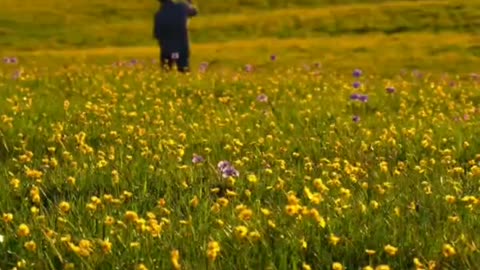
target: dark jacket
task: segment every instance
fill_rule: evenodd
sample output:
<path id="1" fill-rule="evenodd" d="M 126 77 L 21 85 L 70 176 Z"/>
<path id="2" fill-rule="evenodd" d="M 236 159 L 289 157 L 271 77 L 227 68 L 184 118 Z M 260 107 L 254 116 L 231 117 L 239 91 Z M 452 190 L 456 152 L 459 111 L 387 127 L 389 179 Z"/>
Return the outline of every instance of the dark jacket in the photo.
<path id="1" fill-rule="evenodd" d="M 173 1 L 169 0 L 164 2 L 159 10 L 155 15 L 154 20 L 154 27 L 153 31 L 154 36 L 158 41 L 163 53 L 169 54 L 175 52 L 179 52 L 188 53 L 189 49 L 189 42 L 187 26 L 187 22 L 188 18 L 196 15 L 197 11 L 193 6 L 183 3 L 174 3 Z"/>

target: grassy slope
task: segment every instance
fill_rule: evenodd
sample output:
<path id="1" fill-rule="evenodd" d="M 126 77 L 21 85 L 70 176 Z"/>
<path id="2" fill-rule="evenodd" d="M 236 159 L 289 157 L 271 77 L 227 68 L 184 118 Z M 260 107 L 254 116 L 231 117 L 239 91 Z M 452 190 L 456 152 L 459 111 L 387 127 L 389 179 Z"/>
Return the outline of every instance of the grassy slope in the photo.
<path id="1" fill-rule="evenodd" d="M 350 70 L 357 67 L 370 71 L 387 75 L 398 73 L 403 68 L 411 69 L 415 68 L 426 69 L 436 72 L 466 72 L 477 71 L 480 52 L 476 44 L 480 44 L 480 38 L 465 34 L 452 33 L 428 34 L 403 33 L 394 35 L 374 34 L 360 36 L 356 35 L 336 37 L 330 37 L 303 39 L 277 39 L 267 38 L 249 41 L 240 41 L 194 44 L 192 64 L 195 70 L 202 60 L 212 63 L 211 69 L 237 69 L 248 63 L 254 64 L 259 71 L 268 70 L 273 65 L 287 67 L 293 65 L 312 64 L 317 61 L 321 63 L 326 70 Z M 125 60 L 131 58 L 148 59 L 155 58 L 158 52 L 158 48 L 151 46 L 142 47 L 112 47 L 88 49 L 48 50 L 19 53 L 21 62 L 36 66 L 56 66 L 60 64 L 94 63 L 105 64 L 120 60 Z M 270 54 L 276 54 L 279 59 L 274 63 L 270 63 Z M 413 38 L 417 42 L 410 42 Z"/>
<path id="2" fill-rule="evenodd" d="M 204 15 L 191 22 L 192 39 L 194 43 L 272 37 L 277 38 L 312 37 L 379 32 L 388 34 L 406 32 L 435 32 L 453 31 L 476 34 L 480 25 L 480 1 L 457 1 L 398 1 L 376 4 L 359 4 L 330 6 L 321 8 L 295 8 L 270 11 L 240 12 L 236 14 Z M 26 7 L 8 4 L 0 12 L 0 30 L 0 46 L 4 48 L 25 49 L 53 49 L 74 47 L 78 48 L 112 46 L 141 46 L 154 44 L 151 35 L 151 16 L 156 4 L 151 2 L 140 2 L 136 7 L 131 4 L 119 3 L 108 5 L 99 1 L 88 6 L 73 2 L 69 8 L 67 4 L 60 4 L 54 9 L 45 4 L 42 8 L 26 5 Z"/>

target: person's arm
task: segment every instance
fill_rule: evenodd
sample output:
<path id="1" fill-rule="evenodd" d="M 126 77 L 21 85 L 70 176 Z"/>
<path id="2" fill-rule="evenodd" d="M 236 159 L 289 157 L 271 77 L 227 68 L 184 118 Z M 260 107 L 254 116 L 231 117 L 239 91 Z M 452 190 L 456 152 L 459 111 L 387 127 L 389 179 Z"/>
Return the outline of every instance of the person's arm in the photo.
<path id="1" fill-rule="evenodd" d="M 192 0 L 188 0 L 186 5 L 187 11 L 187 15 L 190 17 L 196 16 L 198 13 L 198 11 L 192 3 Z"/>

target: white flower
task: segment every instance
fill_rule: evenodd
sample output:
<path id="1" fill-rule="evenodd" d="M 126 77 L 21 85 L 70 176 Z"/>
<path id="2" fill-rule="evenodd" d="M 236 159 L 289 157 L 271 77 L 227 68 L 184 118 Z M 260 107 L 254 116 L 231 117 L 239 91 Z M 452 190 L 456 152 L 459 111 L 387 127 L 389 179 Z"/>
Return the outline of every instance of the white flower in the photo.
<path id="1" fill-rule="evenodd" d="M 4 236 L 2 235 L 0 235 L 0 243 L 3 243 L 4 241 Z"/>

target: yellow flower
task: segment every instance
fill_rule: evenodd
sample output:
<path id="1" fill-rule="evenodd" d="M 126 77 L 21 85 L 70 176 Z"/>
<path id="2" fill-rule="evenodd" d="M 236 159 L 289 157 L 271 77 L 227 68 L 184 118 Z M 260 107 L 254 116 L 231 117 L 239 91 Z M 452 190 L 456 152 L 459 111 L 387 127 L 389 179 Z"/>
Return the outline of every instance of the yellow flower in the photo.
<path id="1" fill-rule="evenodd" d="M 102 240 L 100 244 L 103 252 L 107 254 L 111 253 L 112 245 L 112 243 L 108 240 Z"/>
<path id="2" fill-rule="evenodd" d="M 446 194 L 445 199 L 449 204 L 454 204 L 456 201 L 456 197 L 451 195 L 447 195 Z"/>
<path id="3" fill-rule="evenodd" d="M 208 244 L 207 251 L 207 256 L 210 261 L 215 261 L 218 256 L 220 252 L 220 246 L 218 242 L 214 241 L 210 241 Z"/>
<path id="4" fill-rule="evenodd" d="M 367 249 L 364 251 L 370 256 L 374 255 L 376 252 L 375 250 Z"/>
<path id="5" fill-rule="evenodd" d="M 140 243 L 138 242 L 131 242 L 130 244 L 130 248 L 140 248 Z"/>
<path id="6" fill-rule="evenodd" d="M 363 270 L 373 270 L 375 269 L 371 266 L 366 266 L 361 269 Z"/>
<path id="7" fill-rule="evenodd" d="M 287 205 L 285 208 L 286 211 L 289 216 L 292 216 L 297 215 L 301 207 L 298 205 Z"/>
<path id="8" fill-rule="evenodd" d="M 238 226 L 236 227 L 235 228 L 235 235 L 239 238 L 244 238 L 246 237 L 248 232 L 248 228 L 244 226 Z"/>
<path id="9" fill-rule="evenodd" d="M 338 262 L 334 262 L 332 265 L 332 270 L 343 270 L 345 269 L 343 265 L 342 264 Z"/>
<path id="10" fill-rule="evenodd" d="M 329 240 L 330 244 L 333 244 L 331 245 L 336 246 L 340 240 L 340 238 L 333 234 L 330 234 Z"/>
<path id="11" fill-rule="evenodd" d="M 81 256 L 86 257 L 90 255 L 93 250 L 93 248 L 92 243 L 88 240 L 83 239 L 81 240 L 80 241 L 78 246 L 79 248 L 78 254 Z"/>
<path id="12" fill-rule="evenodd" d="M 449 244 L 444 244 L 442 250 L 443 256 L 449 258 L 447 257 L 451 257 L 455 255 L 456 255 L 456 251 L 454 247 Z"/>
<path id="13" fill-rule="evenodd" d="M 37 247 L 35 242 L 33 241 L 29 241 L 25 243 L 24 246 L 27 250 L 33 252 L 35 251 Z"/>
<path id="14" fill-rule="evenodd" d="M 395 247 L 390 245 L 386 245 L 384 248 L 384 250 L 387 254 L 391 256 L 395 256 L 398 250 L 399 249 Z"/>
<path id="15" fill-rule="evenodd" d="M 137 213 L 133 211 L 126 211 L 125 216 L 124 216 L 127 221 L 129 221 L 134 222 L 138 220 L 138 218 L 139 218 Z"/>
<path id="16" fill-rule="evenodd" d="M 414 258 L 413 261 L 414 264 L 417 269 L 424 269 L 424 264 L 420 262 L 421 261 L 417 258 Z"/>
<path id="17" fill-rule="evenodd" d="M 25 224 L 21 224 L 18 228 L 17 235 L 20 237 L 26 237 L 30 235 L 30 231 L 29 227 Z"/>
<path id="18" fill-rule="evenodd" d="M 20 184 L 21 184 L 20 180 L 16 178 L 15 178 L 10 181 L 10 185 L 11 185 L 13 190 L 18 190 L 20 188 Z"/>
<path id="19" fill-rule="evenodd" d="M 136 266 L 136 270 L 148 270 L 148 268 L 143 264 L 139 264 Z"/>
<path id="20" fill-rule="evenodd" d="M 218 204 L 222 206 L 223 207 L 224 207 L 228 206 L 229 200 L 226 198 L 222 198 L 224 197 L 217 199 Z"/>
<path id="21" fill-rule="evenodd" d="M 249 220 L 251 219 L 253 214 L 252 210 L 248 209 L 244 209 L 239 213 L 238 217 L 239 219 L 244 221 Z"/>
<path id="22" fill-rule="evenodd" d="M 114 218 L 110 216 L 106 216 L 104 222 L 106 226 L 110 226 L 114 224 L 115 223 L 115 219 Z"/>
<path id="23" fill-rule="evenodd" d="M 13 220 L 13 214 L 11 213 L 4 213 L 2 218 L 5 223 L 11 223 Z"/>
<path id="24" fill-rule="evenodd" d="M 190 205 L 195 208 L 198 206 L 199 202 L 199 200 L 197 196 L 193 196 L 195 197 L 190 201 Z"/>
<path id="25" fill-rule="evenodd" d="M 174 269 L 176 270 L 180 270 L 181 268 L 181 266 L 179 262 L 180 256 L 179 251 L 177 250 L 173 250 L 171 253 L 171 261 Z"/>
<path id="26" fill-rule="evenodd" d="M 59 208 L 60 210 L 63 214 L 67 214 L 70 210 L 71 208 L 69 203 L 64 201 L 63 201 L 59 204 Z"/>
<path id="27" fill-rule="evenodd" d="M 256 241 L 260 239 L 261 238 L 261 234 L 257 231 L 256 230 L 251 232 L 250 232 L 248 236 L 251 241 Z"/>
<path id="28" fill-rule="evenodd" d="M 312 269 L 311 266 L 304 262 L 302 265 L 302 270 L 311 270 Z"/>
<path id="29" fill-rule="evenodd" d="M 252 183 L 256 183 L 258 180 L 256 176 L 252 174 L 251 174 L 247 176 L 247 180 Z"/>
<path id="30" fill-rule="evenodd" d="M 386 265 L 379 265 L 374 269 L 377 270 L 389 270 L 391 269 L 390 266 Z"/>

